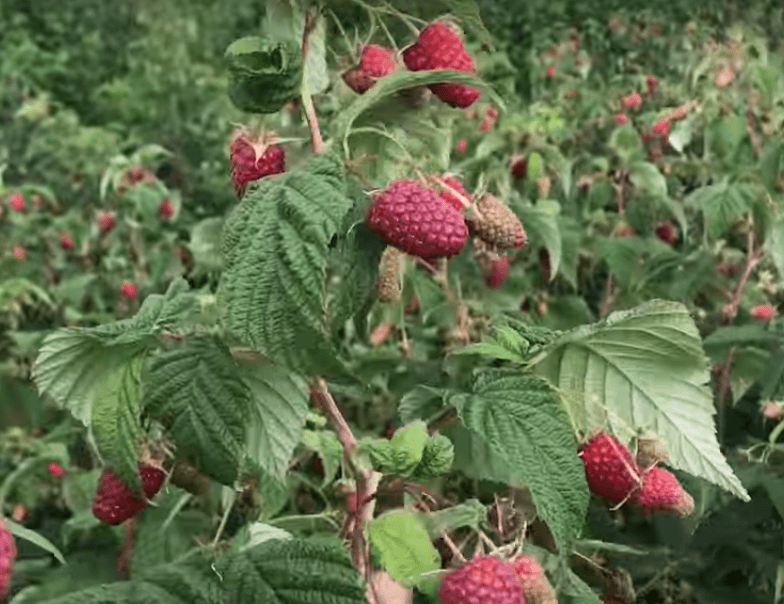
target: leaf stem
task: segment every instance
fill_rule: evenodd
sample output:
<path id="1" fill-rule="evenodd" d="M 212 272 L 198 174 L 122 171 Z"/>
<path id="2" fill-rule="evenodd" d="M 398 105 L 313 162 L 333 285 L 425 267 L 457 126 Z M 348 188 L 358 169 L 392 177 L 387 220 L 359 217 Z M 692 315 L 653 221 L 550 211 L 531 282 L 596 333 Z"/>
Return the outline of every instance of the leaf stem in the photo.
<path id="1" fill-rule="evenodd" d="M 306 16 L 305 24 L 303 32 L 302 51 L 302 56 L 304 67 L 304 72 L 301 91 L 301 95 L 303 107 L 310 132 L 314 153 L 319 154 L 324 151 L 324 145 L 310 91 L 308 81 L 307 55 L 309 50 L 310 36 L 315 28 L 319 14 L 310 9 Z"/>

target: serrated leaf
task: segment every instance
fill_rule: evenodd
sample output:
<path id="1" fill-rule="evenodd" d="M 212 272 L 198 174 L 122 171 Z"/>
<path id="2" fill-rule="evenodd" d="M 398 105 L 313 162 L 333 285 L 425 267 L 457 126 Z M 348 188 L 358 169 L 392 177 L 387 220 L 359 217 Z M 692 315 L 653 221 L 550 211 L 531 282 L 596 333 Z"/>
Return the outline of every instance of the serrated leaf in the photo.
<path id="1" fill-rule="evenodd" d="M 177 343 L 174 348 L 155 357 L 150 364 L 144 390 L 144 407 L 151 415 L 157 418 L 171 431 L 179 450 L 185 455 L 193 458 L 197 465 L 212 477 L 224 484 L 231 485 L 235 481 L 245 439 L 245 432 L 250 411 L 251 393 L 243 381 L 228 348 L 217 339 L 209 337 L 196 337 Z"/>
<path id="2" fill-rule="evenodd" d="M 589 498 L 582 464 L 578 456 L 569 419 L 555 393 L 546 381 L 532 374 L 514 370 L 488 369 L 477 373 L 470 394 L 456 394 L 449 400 L 454 404 L 465 427 L 484 440 L 492 451 L 522 476 L 531 493 L 538 512 L 548 525 L 561 551 L 566 553 L 582 528 Z"/>
<path id="3" fill-rule="evenodd" d="M 267 604 L 271 602 L 285 602 L 289 604 L 316 604 L 327 601 L 331 604 L 365 604 L 365 589 L 343 545 L 336 539 L 295 539 L 269 540 L 256 546 L 228 556 L 219 563 L 219 571 L 223 578 L 223 594 L 226 604 Z"/>
<path id="4" fill-rule="evenodd" d="M 420 513 L 419 517 L 426 528 L 431 538 L 435 539 L 439 536 L 442 530 L 448 533 L 456 529 L 466 527 L 478 529 L 487 521 L 487 509 L 479 500 L 472 498 L 452 507 L 427 513 Z"/>
<path id="5" fill-rule="evenodd" d="M 67 564 L 65 558 L 58 548 L 47 539 L 38 533 L 23 526 L 8 518 L 3 518 L 2 522 L 14 537 L 25 540 L 50 553 L 62 564 Z"/>
<path id="6" fill-rule="evenodd" d="M 428 433 L 424 421 L 418 420 L 396 431 L 390 440 L 390 444 L 392 448 L 394 461 L 395 473 L 405 476 L 410 475 L 422 461 L 423 454 L 428 438 Z"/>
<path id="7" fill-rule="evenodd" d="M 439 434 L 433 434 L 426 442 L 422 455 L 422 460 L 413 472 L 413 477 L 427 480 L 436 478 L 445 474 L 451 469 L 454 458 L 454 446 L 451 441 L 446 436 Z"/>
<path id="8" fill-rule="evenodd" d="M 261 522 L 254 522 L 248 526 L 248 543 L 241 549 L 250 549 L 267 541 L 274 540 L 284 540 L 293 538 L 293 535 L 286 531 L 277 527 Z"/>
<path id="9" fill-rule="evenodd" d="M 714 240 L 724 235 L 753 205 L 755 194 L 747 185 L 737 183 L 729 184 L 725 182 L 700 188 L 693 192 L 684 200 L 686 204 L 700 208 L 704 215 L 706 234 L 710 240 Z"/>
<path id="10" fill-rule="evenodd" d="M 281 479 L 285 476 L 294 449 L 299 441 L 303 425 L 308 412 L 309 395 L 306 383 L 300 377 L 264 359 L 248 357 L 238 359 L 242 378 L 249 389 L 251 394 L 250 417 L 246 427 L 245 437 L 250 458 L 275 479 Z"/>
<path id="11" fill-rule="evenodd" d="M 447 390 L 422 385 L 418 385 L 404 395 L 401 399 L 398 408 L 398 412 L 402 421 L 407 422 L 417 419 L 423 419 L 428 417 L 438 409 L 443 407 L 445 398 L 448 394 Z"/>
<path id="12" fill-rule="evenodd" d="M 301 437 L 302 444 L 316 453 L 321 461 L 324 468 L 324 475 L 323 484 L 327 484 L 332 481 L 335 477 L 341 461 L 343 457 L 343 449 L 335 433 L 331 431 L 321 430 L 317 431 L 307 430 L 303 430 Z"/>
<path id="13" fill-rule="evenodd" d="M 506 360 L 517 363 L 526 363 L 526 354 L 529 344 L 516 330 L 507 325 L 494 325 L 490 336 L 481 342 L 463 347 L 452 352 L 449 354 L 478 354 L 501 360 Z"/>
<path id="14" fill-rule="evenodd" d="M 420 575 L 440 568 L 440 557 L 418 515 L 412 512 L 401 510 L 395 510 L 384 513 L 370 522 L 367 529 L 369 540 L 380 556 L 380 563 L 396 581 L 407 587 L 412 587 L 417 584 Z"/>
<path id="15" fill-rule="evenodd" d="M 101 456 L 126 485 L 133 489 L 141 489 L 141 480 L 138 474 L 138 450 L 142 437 L 140 393 L 140 385 L 141 373 L 144 357 L 139 355 L 126 364 L 106 373 L 96 387 L 92 408 L 91 425 L 96 445 Z"/>
<path id="16" fill-rule="evenodd" d="M 578 328 L 559 338 L 532 361 L 538 373 L 546 377 L 562 392 L 576 426 L 587 432 L 608 423 L 619 434 L 638 427 L 650 429 L 667 442 L 671 450 L 670 465 L 715 483 L 747 501 L 748 494 L 719 450 L 713 417 L 715 409 L 708 387 L 709 374 L 698 331 L 685 306 L 679 303 L 655 300 L 629 311 L 613 313 L 603 322 Z"/>
<path id="17" fill-rule="evenodd" d="M 325 316 L 325 275 L 328 247 L 353 203 L 346 197 L 344 175 L 340 159 L 332 153 L 316 157 L 302 169 L 263 179 L 253 186 L 230 215 L 224 230 L 224 268 L 219 296 L 224 322 L 231 332 L 273 360 L 301 373 L 326 374 L 342 374 L 344 370 L 328 338 Z"/>

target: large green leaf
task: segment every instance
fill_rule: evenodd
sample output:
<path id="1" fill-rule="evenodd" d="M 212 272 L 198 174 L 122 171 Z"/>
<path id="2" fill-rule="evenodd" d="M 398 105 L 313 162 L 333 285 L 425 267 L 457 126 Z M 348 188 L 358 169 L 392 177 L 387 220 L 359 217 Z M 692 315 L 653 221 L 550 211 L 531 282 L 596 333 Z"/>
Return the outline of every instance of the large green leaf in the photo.
<path id="1" fill-rule="evenodd" d="M 412 512 L 404 510 L 392 510 L 374 519 L 368 526 L 368 537 L 372 545 L 380 554 L 380 563 L 395 580 L 409 588 L 417 584 L 421 574 L 440 569 L 440 556 L 432 544 L 426 528 L 418 516 Z"/>
<path id="2" fill-rule="evenodd" d="M 713 417 L 715 410 L 710 392 L 706 385 L 709 381 L 709 372 L 697 329 L 684 306 L 676 302 L 652 301 L 630 311 L 614 313 L 601 323 L 580 327 L 559 338 L 532 361 L 537 371 L 551 381 L 563 394 L 575 424 L 586 432 L 608 425 L 619 434 L 630 434 L 630 429 L 645 428 L 652 430 L 667 442 L 671 451 L 669 465 L 714 482 L 747 501 L 748 495 L 720 451 Z"/>
<path id="3" fill-rule="evenodd" d="M 295 539 L 267 540 L 255 546 L 228 556 L 218 566 L 223 579 L 223 594 L 226 604 L 269 604 L 275 602 L 284 602 L 288 604 L 362 604 L 366 602 L 365 589 L 344 547 L 338 540 L 328 539 Z"/>
<path id="4" fill-rule="evenodd" d="M 547 523 L 562 552 L 569 552 L 583 525 L 589 497 L 582 464 L 576 452 L 576 445 L 569 420 L 555 392 L 546 381 L 531 373 L 504 369 L 488 369 L 477 373 L 470 394 L 454 394 L 450 399 L 466 428 L 485 441 L 493 453 L 507 464 L 515 476 L 520 476 L 530 490 L 538 512 Z"/>
<path id="5" fill-rule="evenodd" d="M 701 209 L 704 215 L 706 235 L 709 239 L 714 240 L 722 236 L 748 211 L 752 208 L 755 200 L 755 194 L 749 186 L 741 183 L 722 183 L 702 187 L 693 192 L 685 199 L 684 203 Z"/>
<path id="6" fill-rule="evenodd" d="M 241 458 L 250 404 L 250 390 L 243 381 L 228 349 L 217 339 L 210 337 L 197 337 L 178 343 L 170 350 L 155 357 L 150 364 L 144 391 L 144 407 L 151 415 L 158 418 L 171 430 L 180 452 L 193 458 L 203 470 L 225 485 L 233 484 Z"/>
<path id="7" fill-rule="evenodd" d="M 325 312 L 325 275 L 328 247 L 352 205 L 345 192 L 345 182 L 341 160 L 330 152 L 316 158 L 302 169 L 263 179 L 251 189 L 230 215 L 224 228 L 223 248 L 225 264 L 219 295 L 224 322 L 231 332 L 273 360 L 300 372 L 316 374 L 339 374 L 343 371 L 327 335 Z"/>

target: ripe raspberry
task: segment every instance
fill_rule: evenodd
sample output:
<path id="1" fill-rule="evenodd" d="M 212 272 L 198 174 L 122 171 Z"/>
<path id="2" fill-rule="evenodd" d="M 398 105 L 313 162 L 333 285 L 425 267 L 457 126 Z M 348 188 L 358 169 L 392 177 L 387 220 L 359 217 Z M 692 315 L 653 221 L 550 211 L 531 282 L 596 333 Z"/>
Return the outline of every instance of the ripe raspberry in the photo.
<path id="1" fill-rule="evenodd" d="M 423 188 L 416 182 L 408 180 L 397 180 L 390 182 L 386 190 L 376 196 L 367 214 L 366 223 L 369 229 L 387 244 L 395 246 L 406 253 L 427 259 L 453 256 L 460 252 L 465 245 L 467 237 L 467 230 L 461 214 L 432 191 Z"/>
<path id="2" fill-rule="evenodd" d="M 394 59 L 394 51 L 375 44 L 371 44 L 362 49 L 359 68 L 368 75 L 374 78 L 379 78 L 387 75 L 397 70 L 398 66 Z"/>
<path id="3" fill-rule="evenodd" d="M 65 474 L 65 470 L 58 463 L 54 462 L 50 462 L 47 466 L 47 470 L 50 475 L 57 478 L 62 478 Z"/>
<path id="4" fill-rule="evenodd" d="M 521 591 L 521 587 L 515 572 L 511 566 L 491 556 L 477 558 L 446 575 L 441 580 L 439 590 L 439 598 L 442 604 L 524 604 L 524 599 Z"/>
<path id="5" fill-rule="evenodd" d="M 660 467 L 654 467 L 645 473 L 642 489 L 635 493 L 633 500 L 646 511 L 670 511 L 684 517 L 692 513 L 694 509 L 694 501 L 690 494 L 683 489 L 674 475 Z"/>
<path id="6" fill-rule="evenodd" d="M 646 87 L 649 94 L 653 92 L 659 83 L 658 79 L 652 75 L 646 75 Z"/>
<path id="7" fill-rule="evenodd" d="M 14 560 L 17 554 L 17 551 L 14 537 L 8 529 L 2 519 L 0 519 L 0 601 L 7 595 L 13 570 Z"/>
<path id="8" fill-rule="evenodd" d="M 522 555 L 512 560 L 511 564 L 521 584 L 525 604 L 557 604 L 557 598 L 554 590 L 547 579 L 538 560 L 534 557 L 529 555 Z"/>
<path id="9" fill-rule="evenodd" d="M 656 463 L 661 463 L 665 462 L 669 459 L 670 453 L 667 443 L 654 434 L 645 434 L 637 438 L 637 463 L 640 468 L 648 468 L 652 466 Z"/>
<path id="10" fill-rule="evenodd" d="M 26 206 L 24 197 L 20 193 L 16 192 L 10 195 L 8 199 L 8 203 L 10 208 L 15 211 L 20 212 L 24 211 Z"/>
<path id="11" fill-rule="evenodd" d="M 614 505 L 620 504 L 635 492 L 638 492 L 642 482 L 639 469 L 629 449 L 612 436 L 601 431 L 580 448 L 580 452 L 585 468 L 587 482 L 591 492 L 610 501 Z"/>
<path id="12" fill-rule="evenodd" d="M 117 188 L 121 192 L 139 184 L 150 183 L 157 181 L 155 174 L 147 168 L 139 165 L 135 165 L 128 168 L 118 184 Z"/>
<path id="13" fill-rule="evenodd" d="M 762 321 L 768 321 L 772 319 L 776 314 L 776 308 L 771 304 L 760 304 L 751 308 L 750 311 L 751 316 L 756 319 Z"/>
<path id="14" fill-rule="evenodd" d="M 629 120 L 627 115 L 624 113 L 618 113 L 613 116 L 614 122 L 618 125 L 622 125 L 627 124 Z"/>
<path id="15" fill-rule="evenodd" d="M 97 214 L 96 223 L 98 228 L 101 233 L 108 233 L 114 228 L 116 223 L 114 213 L 107 211 L 102 211 Z"/>
<path id="16" fill-rule="evenodd" d="M 63 233 L 60 237 L 60 246 L 65 250 L 69 250 L 74 247 L 74 243 L 72 238 L 69 233 Z"/>
<path id="17" fill-rule="evenodd" d="M 172 216 L 174 212 L 174 207 L 171 201 L 167 198 L 162 200 L 159 206 L 158 211 L 159 217 L 163 220 L 169 220 Z"/>
<path id="18" fill-rule="evenodd" d="M 512 157 L 510 165 L 510 170 L 513 177 L 520 179 L 526 178 L 527 174 L 527 158 L 523 156 L 517 155 Z"/>
<path id="19" fill-rule="evenodd" d="M 673 245 L 677 240 L 679 235 L 677 227 L 669 220 L 658 225 L 655 230 L 657 237 L 666 243 Z"/>
<path id="20" fill-rule="evenodd" d="M 18 245 L 13 248 L 13 253 L 14 257 L 18 260 L 24 260 L 28 257 L 25 248 L 22 246 Z"/>
<path id="21" fill-rule="evenodd" d="M 432 176 L 427 178 L 428 184 L 432 183 L 435 191 L 438 192 L 439 196 L 457 210 L 462 211 L 470 202 L 471 197 L 464 187 L 461 181 L 454 176 L 448 174 L 443 176 Z"/>
<path id="22" fill-rule="evenodd" d="M 485 284 L 488 288 L 495 289 L 501 286 L 508 276 L 511 259 L 507 256 L 500 256 L 492 245 L 488 244 L 478 237 L 473 237 L 473 244 L 475 257 L 482 273 Z"/>
<path id="23" fill-rule="evenodd" d="M 482 132 L 487 132 L 491 129 L 493 124 L 492 122 L 487 120 L 483 120 L 480 124 L 478 129 Z"/>
<path id="24" fill-rule="evenodd" d="M 623 106 L 631 110 L 635 110 L 639 108 L 642 104 L 643 100 L 641 96 L 638 92 L 635 91 L 623 97 L 622 102 Z"/>
<path id="25" fill-rule="evenodd" d="M 379 263 L 379 272 L 376 283 L 376 293 L 379 300 L 383 302 L 391 302 L 400 300 L 402 293 L 401 281 L 402 261 L 402 253 L 395 246 L 389 246 L 384 250 Z"/>
<path id="26" fill-rule="evenodd" d="M 132 300 L 136 298 L 138 291 L 138 287 L 134 282 L 127 280 L 122 282 L 120 289 L 122 296 L 128 300 Z"/>
<path id="27" fill-rule="evenodd" d="M 555 77 L 556 73 L 556 69 L 554 65 L 550 65 L 546 68 L 545 73 L 545 77 L 551 79 Z"/>
<path id="28" fill-rule="evenodd" d="M 165 477 L 163 470 L 152 465 L 139 462 L 138 469 L 142 481 L 144 498 L 140 497 L 128 488 L 117 475 L 107 468 L 101 474 L 92 506 L 92 511 L 95 517 L 106 524 L 118 524 L 130 518 L 147 506 L 147 500 L 155 496 L 163 484 Z"/>
<path id="29" fill-rule="evenodd" d="M 521 248 L 527 244 L 527 236 L 521 222 L 508 206 L 504 205 L 497 198 L 487 193 L 476 202 L 476 207 L 481 217 L 472 216 L 466 218 L 471 234 L 479 237 L 488 243 L 499 248 Z"/>
<path id="30" fill-rule="evenodd" d="M 665 136 L 669 134 L 671 130 L 671 124 L 669 120 L 663 119 L 654 123 L 652 127 L 652 132 L 659 136 Z"/>
<path id="31" fill-rule="evenodd" d="M 467 143 L 466 139 L 459 139 L 456 144 L 456 149 L 458 153 L 464 153 L 467 149 Z"/>
<path id="32" fill-rule="evenodd" d="M 473 57 L 465 51 L 462 40 L 449 26 L 442 22 L 437 21 L 430 24 L 421 31 L 416 42 L 403 51 L 403 60 L 407 68 L 412 71 L 446 69 L 468 72 L 473 72 L 475 68 Z M 465 108 L 471 105 L 479 98 L 480 94 L 477 89 L 465 85 L 449 83 L 441 83 L 428 86 L 439 99 L 453 107 Z"/>
<path id="33" fill-rule="evenodd" d="M 279 146 L 273 143 L 274 139 L 268 135 L 260 134 L 254 134 L 244 129 L 238 129 L 233 133 L 230 145 L 230 154 L 231 178 L 239 198 L 243 196 L 249 183 L 264 177 L 285 172 L 285 151 Z"/>

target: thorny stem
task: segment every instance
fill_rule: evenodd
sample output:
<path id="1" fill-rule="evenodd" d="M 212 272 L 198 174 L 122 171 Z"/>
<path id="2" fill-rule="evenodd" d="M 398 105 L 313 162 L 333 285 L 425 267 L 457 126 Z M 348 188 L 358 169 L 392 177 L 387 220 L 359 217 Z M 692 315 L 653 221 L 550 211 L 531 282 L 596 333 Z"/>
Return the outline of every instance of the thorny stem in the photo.
<path id="1" fill-rule="evenodd" d="M 303 80 L 301 95 L 303 106 L 311 135 L 311 140 L 314 153 L 319 154 L 324 151 L 324 145 L 319 126 L 311 94 L 308 85 L 306 76 Z M 307 72 L 307 65 L 306 61 L 309 48 L 309 42 L 310 36 L 315 28 L 318 17 L 318 13 L 312 10 L 307 13 L 303 34 L 302 49 L 302 58 Z"/>
<path id="2" fill-rule="evenodd" d="M 440 536 L 443 540 L 454 556 L 461 564 L 465 564 L 467 562 L 465 558 L 460 550 L 454 542 L 445 531 L 442 530 Z"/>

